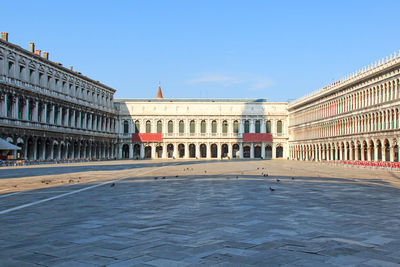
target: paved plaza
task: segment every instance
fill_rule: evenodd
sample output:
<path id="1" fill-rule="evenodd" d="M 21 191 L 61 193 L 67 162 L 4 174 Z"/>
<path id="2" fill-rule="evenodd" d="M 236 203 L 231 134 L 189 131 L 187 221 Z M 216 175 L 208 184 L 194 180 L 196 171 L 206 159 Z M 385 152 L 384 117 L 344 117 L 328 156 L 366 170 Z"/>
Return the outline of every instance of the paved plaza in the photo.
<path id="1" fill-rule="evenodd" d="M 363 266 L 400 266 L 400 173 L 386 170 L 362 169 L 314 163 L 281 160 L 193 161 L 109 161 L 101 162 L 0 168 L 0 266 Z"/>

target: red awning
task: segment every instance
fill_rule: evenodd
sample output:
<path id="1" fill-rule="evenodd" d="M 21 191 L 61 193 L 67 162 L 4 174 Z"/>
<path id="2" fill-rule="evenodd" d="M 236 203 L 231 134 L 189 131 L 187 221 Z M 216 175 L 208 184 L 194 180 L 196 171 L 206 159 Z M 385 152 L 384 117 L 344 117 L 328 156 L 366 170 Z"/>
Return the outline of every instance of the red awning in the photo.
<path id="1" fill-rule="evenodd" d="M 248 142 L 271 142 L 273 141 L 273 137 L 271 133 L 243 133 L 243 141 Z"/>
<path id="2" fill-rule="evenodd" d="M 135 142 L 162 142 L 162 134 L 160 133 L 135 133 L 133 134 L 132 135 L 132 141 Z"/>

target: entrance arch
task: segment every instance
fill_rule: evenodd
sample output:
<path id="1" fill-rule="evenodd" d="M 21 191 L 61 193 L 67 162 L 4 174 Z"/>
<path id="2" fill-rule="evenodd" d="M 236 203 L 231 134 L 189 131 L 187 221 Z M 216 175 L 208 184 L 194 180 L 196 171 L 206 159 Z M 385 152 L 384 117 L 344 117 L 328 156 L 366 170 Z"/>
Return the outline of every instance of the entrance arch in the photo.
<path id="1" fill-rule="evenodd" d="M 254 147 L 254 158 L 261 158 L 261 146 L 258 145 Z"/>
<path id="2" fill-rule="evenodd" d="M 222 158 L 223 157 L 227 157 L 228 155 L 228 145 L 226 144 L 222 144 L 221 151 Z"/>
<path id="3" fill-rule="evenodd" d="M 173 158 L 174 145 L 172 144 L 168 144 L 167 147 L 167 157 L 169 158 Z"/>
<path id="4" fill-rule="evenodd" d="M 276 158 L 283 158 L 283 147 L 281 146 L 277 146 L 276 151 Z"/>
<path id="5" fill-rule="evenodd" d="M 124 144 L 122 147 L 122 158 L 126 158 L 125 159 L 129 158 L 129 146 L 128 144 Z"/>
<path id="6" fill-rule="evenodd" d="M 207 157 L 207 153 L 206 146 L 205 144 L 201 144 L 200 147 L 200 156 L 201 158 L 205 158 Z"/>
<path id="7" fill-rule="evenodd" d="M 272 147 L 269 145 L 268 144 L 265 148 L 265 155 L 266 159 L 271 159 L 272 157 Z"/>
<path id="8" fill-rule="evenodd" d="M 196 156 L 196 152 L 195 148 L 196 148 L 195 144 L 190 144 L 189 147 L 189 157 L 191 158 L 195 158 Z"/>
<path id="9" fill-rule="evenodd" d="M 179 144 L 178 147 L 179 158 L 183 158 L 185 154 L 185 148 L 184 144 Z"/>
<path id="10" fill-rule="evenodd" d="M 233 152 L 232 155 L 233 158 L 239 158 L 239 153 L 240 153 L 239 149 L 240 149 L 238 144 L 233 144 L 232 149 Z"/>
<path id="11" fill-rule="evenodd" d="M 211 157 L 213 158 L 217 158 L 217 154 L 218 156 L 217 152 L 219 151 L 217 151 L 218 149 L 216 144 L 212 144 L 211 147 Z"/>

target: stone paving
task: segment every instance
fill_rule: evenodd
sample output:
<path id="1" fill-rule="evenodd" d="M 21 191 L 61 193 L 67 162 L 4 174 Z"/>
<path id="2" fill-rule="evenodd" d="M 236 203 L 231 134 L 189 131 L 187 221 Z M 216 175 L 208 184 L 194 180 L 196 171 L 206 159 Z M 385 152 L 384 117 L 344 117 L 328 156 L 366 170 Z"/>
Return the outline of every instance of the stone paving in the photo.
<path id="1" fill-rule="evenodd" d="M 71 175 L 100 177 L 94 166 L 107 165 L 107 173 L 102 172 L 103 180 L 62 185 L 41 185 L 34 189 L 0 195 L 0 266 L 352 266 L 400 266 L 400 199 L 399 174 L 386 171 L 357 169 L 324 165 L 313 163 L 278 160 L 268 161 L 243 161 L 199 162 L 172 161 L 168 162 L 143 161 L 88 163 L 84 166 L 62 166 L 62 174 L 67 173 L 69 167 Z M 57 165 L 37 168 L 10 168 L 0 170 L 1 180 L 13 183 L 38 176 L 45 177 L 53 167 L 56 173 Z M 35 205 L 20 207 L 31 202 Z M 6 211 L 17 206 L 16 210 Z"/>

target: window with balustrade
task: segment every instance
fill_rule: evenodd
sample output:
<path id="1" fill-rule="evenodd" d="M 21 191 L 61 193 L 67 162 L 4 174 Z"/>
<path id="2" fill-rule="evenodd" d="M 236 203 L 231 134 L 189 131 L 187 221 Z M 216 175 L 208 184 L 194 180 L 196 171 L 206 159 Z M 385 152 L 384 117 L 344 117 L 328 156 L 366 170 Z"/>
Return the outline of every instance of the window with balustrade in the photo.
<path id="1" fill-rule="evenodd" d="M 225 120 L 224 119 L 222 126 L 223 130 L 222 128 L 222 132 L 223 134 L 227 134 L 228 130 L 228 122 Z"/>
<path id="2" fill-rule="evenodd" d="M 190 122 L 190 133 L 193 134 L 195 133 L 195 122 L 196 121 L 192 120 Z"/>
<path id="3" fill-rule="evenodd" d="M 146 121 L 146 133 L 151 133 L 151 123 L 148 119 L 148 121 Z"/>
<path id="4" fill-rule="evenodd" d="M 260 133 L 261 131 L 260 122 L 261 121 L 257 120 L 255 122 L 255 131 L 256 133 Z"/>
<path id="5" fill-rule="evenodd" d="M 171 120 L 169 121 L 168 122 L 168 133 L 171 134 L 173 133 L 173 121 Z"/>
<path id="6" fill-rule="evenodd" d="M 179 122 L 179 134 L 183 134 L 184 132 L 184 121 L 182 120 L 180 121 Z"/>
<path id="7" fill-rule="evenodd" d="M 249 133 L 250 131 L 250 123 L 247 119 L 244 123 L 244 131 L 245 133 Z"/>
<path id="8" fill-rule="evenodd" d="M 282 134 L 282 131 L 283 125 L 282 121 L 279 120 L 277 123 L 277 132 L 278 134 Z"/>
<path id="9" fill-rule="evenodd" d="M 269 119 L 266 123 L 266 133 L 271 133 L 271 122 Z"/>
<path id="10" fill-rule="evenodd" d="M 123 133 L 125 134 L 129 133 L 129 123 L 126 119 L 123 123 Z"/>
<path id="11" fill-rule="evenodd" d="M 206 122 L 207 121 L 203 120 L 201 122 L 201 133 L 204 134 L 206 133 Z"/>
<path id="12" fill-rule="evenodd" d="M 239 123 L 236 119 L 233 123 L 233 131 L 234 133 L 238 133 L 239 131 Z"/>
<path id="13" fill-rule="evenodd" d="M 211 125 L 212 127 L 212 133 L 215 134 L 217 133 L 217 122 L 214 120 L 213 120 Z"/>
<path id="14" fill-rule="evenodd" d="M 157 133 L 162 133 L 162 121 L 160 120 L 158 121 L 157 122 Z"/>

